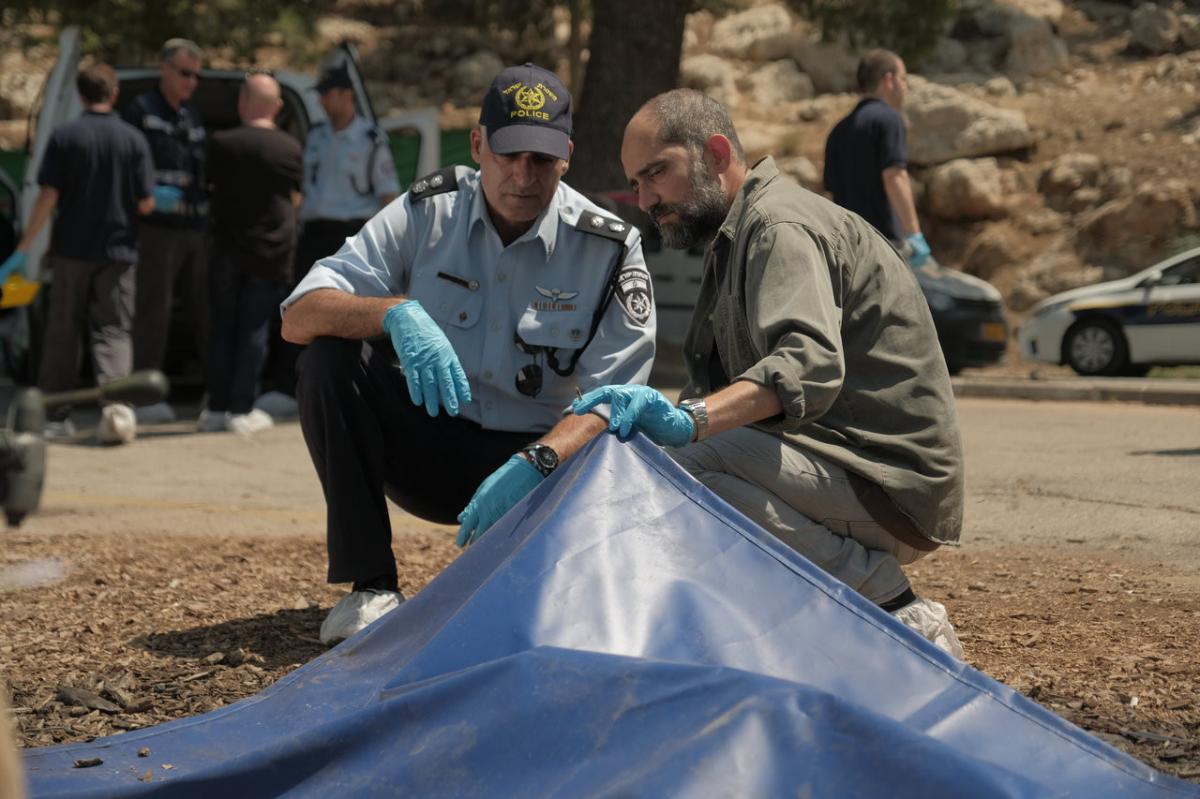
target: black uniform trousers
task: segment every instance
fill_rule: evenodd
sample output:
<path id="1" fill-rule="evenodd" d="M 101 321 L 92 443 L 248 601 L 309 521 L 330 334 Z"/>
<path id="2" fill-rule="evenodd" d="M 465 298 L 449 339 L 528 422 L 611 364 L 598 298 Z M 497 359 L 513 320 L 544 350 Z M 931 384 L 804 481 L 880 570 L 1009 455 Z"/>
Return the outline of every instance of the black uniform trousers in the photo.
<path id="1" fill-rule="evenodd" d="M 389 342 L 374 344 L 322 336 L 309 344 L 299 359 L 297 393 L 302 431 L 326 497 L 327 511 L 328 583 L 364 582 L 396 574 L 386 497 L 414 516 L 442 524 L 453 524 L 482 481 L 522 447 L 538 438 L 541 433 L 490 431 L 471 421 L 446 415 L 428 416 L 424 408 L 413 403 Z"/>
<path id="2" fill-rule="evenodd" d="M 316 261 L 336 253 L 347 239 L 357 234 L 367 220 L 360 219 L 347 221 L 335 220 L 311 220 L 303 224 L 297 243 L 293 268 L 284 296 L 288 295 L 308 272 Z M 296 394 L 296 362 L 303 347 L 282 340 L 280 315 L 276 313 L 272 317 L 269 335 L 269 346 L 261 382 L 263 392 L 276 391 L 292 396 Z"/>

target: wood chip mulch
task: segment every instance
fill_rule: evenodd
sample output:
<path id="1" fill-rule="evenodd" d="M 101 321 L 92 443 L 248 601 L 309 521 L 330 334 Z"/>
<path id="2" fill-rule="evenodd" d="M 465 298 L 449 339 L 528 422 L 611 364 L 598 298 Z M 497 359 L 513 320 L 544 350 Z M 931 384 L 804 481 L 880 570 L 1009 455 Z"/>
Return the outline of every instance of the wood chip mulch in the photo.
<path id="1" fill-rule="evenodd" d="M 31 747 L 86 740 L 210 711 L 254 694 L 326 650 L 316 638 L 321 621 L 344 588 L 324 584 L 325 544 L 319 537 L 203 538 L 179 536 L 69 535 L 31 536 L 9 531 L 2 540 L 0 567 L 49 557 L 65 560 L 66 578 L 52 585 L 0 593 L 0 681 L 9 683 L 17 743 Z M 1173 578 L 1168 568 L 1122 566 L 1093 552 L 975 549 L 936 552 L 910 569 L 917 592 L 946 603 L 972 665 L 1155 768 L 1200 783 L 1200 592 L 1195 583 Z M 457 556 L 451 533 L 421 531 L 397 538 L 402 588 L 410 597 Z"/>

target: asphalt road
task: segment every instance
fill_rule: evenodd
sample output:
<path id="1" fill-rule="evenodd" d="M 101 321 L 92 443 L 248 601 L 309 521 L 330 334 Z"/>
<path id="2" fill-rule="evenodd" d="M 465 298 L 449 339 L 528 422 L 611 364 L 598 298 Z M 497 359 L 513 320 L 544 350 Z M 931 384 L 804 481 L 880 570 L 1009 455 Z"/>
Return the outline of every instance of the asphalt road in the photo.
<path id="1" fill-rule="evenodd" d="M 1026 544 L 1107 551 L 1113 556 L 1200 574 L 1200 408 L 1121 403 L 1033 402 L 1020 400 L 961 398 L 958 404 L 967 462 L 965 547 L 1001 547 Z M 23 532 L 132 532 L 144 534 L 320 534 L 324 527 L 324 502 L 297 424 L 284 424 L 249 441 L 230 434 L 193 435 L 187 422 L 145 430 L 131 446 L 107 448 L 86 444 L 52 444 L 49 455 L 49 472 L 41 512 L 26 521 Z M 437 528 L 394 509 L 397 532 Z"/>

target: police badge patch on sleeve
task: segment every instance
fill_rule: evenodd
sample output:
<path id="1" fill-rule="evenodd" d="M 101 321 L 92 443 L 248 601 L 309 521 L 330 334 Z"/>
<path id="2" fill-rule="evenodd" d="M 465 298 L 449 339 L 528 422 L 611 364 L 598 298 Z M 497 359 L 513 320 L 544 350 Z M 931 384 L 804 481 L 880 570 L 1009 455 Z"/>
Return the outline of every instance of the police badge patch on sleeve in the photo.
<path id="1" fill-rule="evenodd" d="M 619 276 L 615 294 L 621 306 L 629 317 L 637 326 L 642 327 L 649 321 L 652 309 L 652 294 L 649 274 L 643 269 L 634 267 L 623 270 Z"/>

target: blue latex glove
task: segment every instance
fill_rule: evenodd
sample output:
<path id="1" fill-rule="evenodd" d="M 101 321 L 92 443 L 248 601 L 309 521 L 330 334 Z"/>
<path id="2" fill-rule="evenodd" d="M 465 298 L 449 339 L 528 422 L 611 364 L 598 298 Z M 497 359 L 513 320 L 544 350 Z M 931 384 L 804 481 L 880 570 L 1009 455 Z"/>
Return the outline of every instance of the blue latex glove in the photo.
<path id="1" fill-rule="evenodd" d="M 676 447 L 683 446 L 692 440 L 694 424 L 690 414 L 672 405 L 664 395 L 648 386 L 631 384 L 608 386 L 593 390 L 572 403 L 574 414 L 581 415 L 602 404 L 609 404 L 611 408 L 609 428 L 622 439 L 627 439 L 635 428 L 646 434 L 655 444 Z"/>
<path id="2" fill-rule="evenodd" d="M 12 273 L 19 272 L 23 274 L 27 258 L 26 253 L 14 251 L 0 266 L 0 283 L 3 283 Z"/>
<path id="3" fill-rule="evenodd" d="M 182 200 L 184 196 L 182 189 L 173 186 L 158 184 L 153 191 L 153 195 L 155 202 L 155 210 L 159 212 L 168 213 L 175 209 Z"/>
<path id="4" fill-rule="evenodd" d="M 483 482 L 467 505 L 457 518 L 461 525 L 455 541 L 458 546 L 463 547 L 475 541 L 544 479 L 543 475 L 522 455 L 517 454 L 512 456 Z"/>
<path id="5" fill-rule="evenodd" d="M 389 335 L 403 369 L 412 402 L 417 405 L 423 404 L 431 417 L 438 415 L 439 403 L 450 416 L 457 416 L 462 405 L 471 402 L 471 394 L 467 377 L 449 341 L 442 331 L 416 300 L 409 300 L 390 307 L 383 321 L 384 329 Z"/>
<path id="6" fill-rule="evenodd" d="M 931 250 L 923 234 L 919 232 L 906 237 L 905 241 L 909 244 L 911 251 L 909 255 L 909 265 L 915 268 L 922 266 L 928 261 L 931 255 Z"/>

